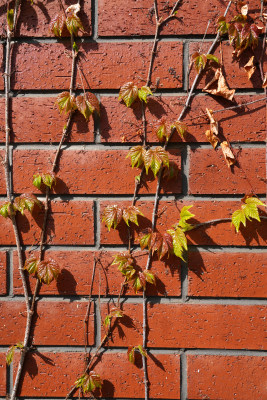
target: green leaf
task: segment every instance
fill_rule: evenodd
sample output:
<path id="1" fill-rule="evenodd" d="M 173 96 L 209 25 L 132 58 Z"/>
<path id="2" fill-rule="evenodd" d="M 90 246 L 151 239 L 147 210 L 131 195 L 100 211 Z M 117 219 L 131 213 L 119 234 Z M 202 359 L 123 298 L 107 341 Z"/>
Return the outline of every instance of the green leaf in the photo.
<path id="1" fill-rule="evenodd" d="M 37 267 L 37 275 L 41 283 L 41 281 L 44 283 L 49 285 L 53 280 L 57 280 L 60 270 L 58 265 L 54 260 L 50 259 L 46 261 L 44 261 L 38 262 Z"/>
<path id="2" fill-rule="evenodd" d="M 205 54 L 202 54 L 198 52 L 196 52 L 192 54 L 191 59 L 191 63 L 194 63 L 195 68 L 198 74 L 200 71 L 200 70 L 205 68 L 207 62 L 207 58 Z"/>
<path id="3" fill-rule="evenodd" d="M 82 389 L 83 393 L 86 393 L 93 392 L 95 389 L 100 388 L 101 390 L 102 386 L 102 381 L 99 375 L 94 372 L 95 371 L 90 371 L 89 374 L 83 374 L 75 383 L 76 387 Z"/>
<path id="4" fill-rule="evenodd" d="M 147 175 L 149 167 L 152 171 L 155 178 L 162 164 L 168 167 L 169 167 L 169 160 L 168 153 L 160 146 L 159 146 L 155 148 L 157 149 L 150 149 L 146 151 L 143 158 L 146 171 Z"/>
<path id="5" fill-rule="evenodd" d="M 154 274 L 150 271 L 144 270 L 143 273 L 147 282 L 153 285 L 157 284 L 156 283 L 156 279 Z"/>
<path id="6" fill-rule="evenodd" d="M 148 86 L 142 86 L 141 89 L 138 90 L 138 95 L 139 99 L 145 101 L 143 102 L 147 103 L 147 96 L 149 95 L 153 95 L 152 91 L 151 90 Z"/>
<path id="7" fill-rule="evenodd" d="M 138 238 L 139 239 L 139 243 L 141 248 L 141 250 L 143 250 L 147 247 L 150 248 L 152 232 L 153 231 L 149 228 L 146 233 L 142 232 L 141 232 Z"/>
<path id="8" fill-rule="evenodd" d="M 217 57 L 211 54 L 206 54 L 207 59 L 215 62 L 218 64 L 220 64 L 220 63 Z"/>
<path id="9" fill-rule="evenodd" d="M 187 241 L 186 236 L 185 236 L 183 231 L 178 226 L 175 230 L 171 229 L 166 232 L 172 236 L 173 242 L 173 250 L 175 255 L 185 261 L 184 257 L 183 256 L 184 250 L 187 250 Z"/>
<path id="10" fill-rule="evenodd" d="M 177 132 L 183 140 L 186 133 L 187 133 L 188 129 L 187 125 L 179 121 L 174 122 L 171 126 L 171 128 L 175 128 Z"/>
<path id="11" fill-rule="evenodd" d="M 235 211 L 232 215 L 232 222 L 236 229 L 236 232 L 239 232 L 240 223 L 242 223 L 245 227 L 246 225 L 246 217 L 244 209 L 241 208 L 241 209 Z"/>
<path id="12" fill-rule="evenodd" d="M 242 200 L 243 204 L 242 204 L 240 209 L 235 211 L 232 215 L 232 223 L 235 227 L 236 228 L 236 232 L 239 232 L 241 222 L 245 227 L 246 225 L 246 219 L 250 220 L 251 222 L 251 218 L 256 220 L 260 222 L 260 218 L 258 210 L 258 206 L 262 206 L 266 207 L 266 205 L 258 199 L 259 198 L 249 196 L 245 196 Z"/>
<path id="13" fill-rule="evenodd" d="M 72 46 L 74 51 L 76 52 L 74 53 L 78 53 L 79 50 L 77 45 L 75 41 L 73 42 L 73 46 Z"/>
<path id="14" fill-rule="evenodd" d="M 75 96 L 70 94 L 70 92 L 66 91 L 61 93 L 57 96 L 57 98 L 56 103 L 59 109 L 59 110 L 61 114 L 64 110 L 66 114 L 68 112 L 76 109 Z"/>
<path id="15" fill-rule="evenodd" d="M 135 347 L 133 346 L 129 347 L 128 346 L 128 350 L 127 352 L 128 356 L 128 360 L 133 364 L 135 363 Z"/>
<path id="16" fill-rule="evenodd" d="M 41 188 L 42 180 L 42 178 L 40 174 L 37 174 L 33 175 L 33 185 L 39 189 Z"/>
<path id="17" fill-rule="evenodd" d="M 39 262 L 37 258 L 32 255 L 27 259 L 26 260 L 24 265 L 24 269 L 28 271 L 30 274 L 34 274 L 37 273 L 38 268 L 38 264 Z"/>
<path id="18" fill-rule="evenodd" d="M 15 347 L 16 346 L 11 346 L 8 350 L 6 356 L 6 364 L 9 366 L 12 362 L 14 357 Z"/>
<path id="19" fill-rule="evenodd" d="M 132 168 L 136 166 L 139 167 L 143 164 L 144 160 L 143 157 L 146 151 L 144 147 L 139 145 L 140 146 L 135 146 L 130 149 L 126 157 L 127 158 L 131 157 L 131 164 Z"/>
<path id="20" fill-rule="evenodd" d="M 141 355 L 147 358 L 147 353 L 143 346 L 141 345 L 139 345 L 134 348 L 139 351 Z"/>
<path id="21" fill-rule="evenodd" d="M 5 204 L 4 202 L 0 208 L 0 213 L 4 218 L 11 217 L 11 215 L 15 213 L 15 211 L 11 203 L 9 202 L 5 202 Z"/>
<path id="22" fill-rule="evenodd" d="M 109 328 L 111 323 L 111 316 L 109 315 L 107 315 L 104 320 L 104 323 L 103 323 L 106 328 Z"/>
<path id="23" fill-rule="evenodd" d="M 13 31 L 14 25 L 14 9 L 9 9 L 7 12 L 7 23 L 9 27 L 10 31 Z"/>
<path id="24" fill-rule="evenodd" d="M 119 96 L 119 100 L 123 100 L 127 107 L 130 107 L 135 100 L 137 99 L 138 95 L 138 87 L 132 82 L 127 82 L 127 83 L 123 85 L 120 89 Z"/>
<path id="25" fill-rule="evenodd" d="M 134 279 L 133 283 L 133 286 L 135 293 L 140 292 L 138 291 L 143 291 L 143 285 L 140 279 L 140 276 L 138 276 Z"/>
<path id="26" fill-rule="evenodd" d="M 220 16 L 222 17 L 219 17 L 217 21 L 218 27 L 217 29 L 222 35 L 227 33 L 228 31 L 229 25 L 226 21 L 226 18 L 224 16 Z"/>
<path id="27" fill-rule="evenodd" d="M 168 141 L 170 134 L 168 127 L 166 123 L 166 119 L 165 118 L 161 118 L 153 128 L 153 133 L 156 134 L 156 135 L 161 143 L 165 137 Z"/>
<path id="28" fill-rule="evenodd" d="M 178 225 L 182 228 L 183 232 L 191 230 L 193 227 L 193 225 L 187 223 L 186 221 L 189 219 L 194 217 L 195 215 L 193 214 L 189 211 L 188 210 L 194 206 L 191 205 L 189 206 L 184 206 L 181 211 L 180 215 L 180 219 Z"/>
<path id="29" fill-rule="evenodd" d="M 56 180 L 56 178 L 54 173 L 44 173 L 41 175 L 43 184 L 47 186 L 51 189 L 54 184 L 55 186 Z"/>

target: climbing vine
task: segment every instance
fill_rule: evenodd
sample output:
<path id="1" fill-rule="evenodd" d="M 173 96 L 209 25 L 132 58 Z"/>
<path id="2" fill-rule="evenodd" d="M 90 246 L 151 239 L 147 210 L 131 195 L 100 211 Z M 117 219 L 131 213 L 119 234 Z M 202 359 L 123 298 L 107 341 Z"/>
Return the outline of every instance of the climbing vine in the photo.
<path id="1" fill-rule="evenodd" d="M 95 257 L 87 308 L 84 320 L 84 345 L 85 361 L 66 396 L 67 400 L 78 390 L 82 393 L 94 393 L 102 388 L 104 377 L 98 374 L 97 367 L 100 353 L 108 343 L 114 329 L 125 315 L 121 298 L 127 287 L 132 287 L 136 294 L 143 294 L 142 342 L 128 347 L 127 355 L 129 362 L 135 364 L 137 352 L 142 358 L 145 399 L 149 399 L 149 380 L 147 368 L 147 358 L 149 351 L 147 344 L 148 327 L 147 314 L 147 286 L 157 284 L 157 276 L 150 270 L 154 255 L 164 262 L 171 254 L 185 262 L 190 232 L 199 228 L 226 222 L 232 223 L 237 234 L 242 226 L 246 227 L 247 221 L 267 219 L 262 210 L 266 205 L 259 199 L 236 154 L 230 143 L 223 134 L 215 115 L 219 111 L 243 107 L 254 102 L 236 104 L 228 108 L 217 110 L 206 109 L 202 114 L 211 126 L 204 134 L 214 150 L 220 149 L 229 168 L 240 168 L 251 189 L 241 200 L 240 208 L 231 211 L 233 215 L 196 224 L 193 205 L 183 206 L 176 220 L 162 233 L 157 230 L 158 210 L 162 185 L 165 180 L 175 180 L 177 176 L 177 166 L 170 161 L 168 146 L 175 132 L 185 142 L 190 129 L 184 121 L 185 117 L 190 120 L 190 108 L 197 86 L 204 74 L 209 73 L 211 77 L 202 90 L 210 95 L 222 97 L 230 101 L 234 100 L 235 90 L 229 88 L 225 76 L 222 51 L 221 47 L 221 59 L 213 54 L 215 49 L 220 46 L 223 40 L 228 40 L 233 47 L 233 57 L 239 60 L 248 49 L 255 51 L 258 46 L 260 36 L 263 40 L 261 56 L 255 61 L 255 53 L 244 68 L 249 80 L 259 67 L 265 96 L 258 100 L 266 103 L 266 73 L 263 68 L 263 60 L 266 44 L 266 18 L 265 2 L 261 2 L 261 14 L 255 22 L 249 16 L 249 8 L 247 3 L 229 1 L 223 15 L 218 18 L 216 36 L 207 52 L 203 52 L 201 48 L 191 55 L 188 74 L 194 73 L 194 78 L 179 117 L 168 123 L 165 117 L 155 122 L 153 128 L 154 137 L 159 143 L 154 147 L 147 141 L 147 108 L 152 97 L 156 99 L 159 82 L 152 82 L 152 74 L 162 28 L 170 21 L 178 18 L 181 0 L 175 1 L 167 17 L 163 17 L 159 14 L 157 0 L 153 0 L 153 11 L 155 22 L 155 34 L 150 56 L 147 62 L 147 77 L 144 85 L 133 82 L 132 77 L 122 85 L 118 94 L 118 101 L 122 102 L 129 108 L 138 103 L 142 113 L 142 143 L 130 148 L 126 158 L 129 159 L 129 167 L 137 170 L 134 193 L 129 205 L 110 204 L 103 212 L 102 219 L 108 230 L 126 228 L 128 233 L 128 245 L 125 251 L 114 254 L 112 264 L 122 275 L 121 287 L 116 303 L 102 319 L 103 336 L 99 345 L 92 355 L 88 350 L 88 325 L 92 300 L 92 292 L 97 268 L 100 272 L 101 257 Z M 12 42 L 20 14 L 21 0 L 16 0 L 13 8 L 7 3 L 6 19 L 5 70 L 4 74 L 5 94 L 5 158 L 4 162 L 7 200 L 0 205 L 0 214 L 12 222 L 19 262 L 19 269 L 23 286 L 27 315 L 26 327 L 23 340 L 10 346 L 6 358 L 7 364 L 11 365 L 16 349 L 21 353 L 10 398 L 15 400 L 21 379 L 26 354 L 32 349 L 32 339 L 29 334 L 33 329 L 33 317 L 36 313 L 36 308 L 40 287 L 60 278 L 60 266 L 52 259 L 44 257 L 52 189 L 56 187 L 63 143 L 70 134 L 72 118 L 78 111 L 87 122 L 90 117 L 101 118 L 99 101 L 96 95 L 85 90 L 79 64 L 81 52 L 78 37 L 84 30 L 79 14 L 81 9 L 80 1 L 66 8 L 58 1 L 58 13 L 50 23 L 50 32 L 60 40 L 66 33 L 70 36 L 71 54 L 71 73 L 69 89 L 57 95 L 56 105 L 60 113 L 67 116 L 67 120 L 62 129 L 62 135 L 51 167 L 33 175 L 33 186 L 46 193 L 43 203 L 33 193 L 26 193 L 16 196 L 12 193 L 11 176 L 11 164 L 9 147 L 11 130 L 10 89 L 12 70 Z M 43 210 L 43 221 L 39 244 L 39 254 L 24 254 L 16 215 L 32 213 L 37 206 Z M 150 223 L 136 235 L 135 227 L 139 225 L 140 217 L 150 218 L 137 204 L 140 189 L 145 183 L 146 176 L 151 172 L 157 181 Z M 34 294 L 30 296 L 27 285 L 28 275 L 36 278 Z M 83 90 L 82 94 L 76 95 L 74 89 L 78 70 Z M 144 269 L 137 263 L 140 252 L 147 257 Z M 235 7 L 235 17 L 228 18 L 229 7 Z M 33 8 L 35 1 L 30 1 Z"/>

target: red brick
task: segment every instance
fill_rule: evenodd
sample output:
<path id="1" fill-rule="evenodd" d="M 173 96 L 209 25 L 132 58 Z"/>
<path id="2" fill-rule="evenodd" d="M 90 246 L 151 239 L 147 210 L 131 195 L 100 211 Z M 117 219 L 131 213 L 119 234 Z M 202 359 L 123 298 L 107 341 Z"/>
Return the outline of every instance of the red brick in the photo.
<path id="1" fill-rule="evenodd" d="M 267 367 L 267 358 L 258 356 L 226 356 L 192 355 L 188 355 L 188 400 L 208 399 L 213 400 L 227 400 L 240 399 L 244 400 L 259 399 L 267 399 L 266 379 Z"/>
<path id="2" fill-rule="evenodd" d="M 6 394 L 6 354 L 4 353 L 0 353 L 0 394 L 1 396 L 5 396 Z"/>
<path id="3" fill-rule="evenodd" d="M 123 281 L 123 277 L 115 265 L 111 265 L 114 259 L 113 256 L 116 252 L 68 251 L 47 251 L 44 258 L 52 258 L 59 264 L 61 271 L 58 280 L 53 282 L 49 285 L 42 285 L 40 293 L 52 295 L 58 294 L 65 295 L 89 295 L 94 261 L 94 257 L 100 258 L 102 265 L 98 264 L 93 285 L 93 294 L 98 295 L 100 289 L 102 295 L 118 295 Z M 147 295 L 155 296 L 158 295 L 180 296 L 181 292 L 180 283 L 180 261 L 175 257 L 171 257 L 164 261 L 153 260 L 152 270 L 157 277 L 157 282 L 156 287 L 148 284 L 147 291 Z M 13 290 L 15 294 L 22 294 L 23 292 L 18 266 L 17 256 L 15 253 L 13 262 L 14 266 L 13 271 Z M 136 261 L 140 267 L 144 267 L 147 256 L 138 254 Z M 136 295 L 130 284 L 124 293 L 131 296 Z M 29 278 L 31 290 L 33 290 L 35 283 L 35 279 Z M 100 266 L 101 284 L 99 288 L 99 275 L 98 270 Z M 105 268 L 103 273 L 102 266 Z M 138 293 L 139 296 L 143 294 Z"/>
<path id="4" fill-rule="evenodd" d="M 211 225 L 207 225 L 187 233 L 188 243 L 200 245 L 220 245 L 251 246 L 266 245 L 266 231 L 267 221 L 263 220 L 259 222 L 253 220 L 253 222 L 248 222 L 247 227 L 241 227 L 240 232 L 237 234 L 231 223 L 227 221 Z M 160 232 L 164 232 L 172 226 L 179 219 L 180 211 L 183 206 L 194 205 L 190 211 L 196 215 L 192 223 L 201 223 L 216 219 L 227 218 L 231 218 L 232 213 L 240 207 L 240 201 L 226 201 L 222 200 L 206 201 L 192 201 L 188 202 L 160 201 L 158 213 L 159 217 L 156 227 Z M 116 230 L 112 229 L 109 232 L 102 221 L 101 230 L 101 244 L 128 244 L 128 236 L 126 228 L 122 222 Z M 151 226 L 150 222 L 153 204 L 148 201 L 140 201 L 136 204 L 146 217 L 138 217 L 139 227 L 134 227 L 134 236 L 145 228 Z M 106 201 L 101 202 L 101 206 L 102 214 L 106 205 L 117 204 L 123 206 L 129 205 L 130 203 L 115 201 L 111 202 Z M 260 211 L 260 215 L 265 215 L 263 211 Z"/>
<path id="5" fill-rule="evenodd" d="M 84 364 L 84 354 L 78 353 L 56 353 L 52 353 L 34 354 L 27 355 L 26 367 L 26 371 L 23 376 L 23 386 L 19 393 L 22 396 L 33 396 L 64 397 L 78 377 L 82 375 Z M 100 375 L 103 381 L 102 396 L 110 398 L 144 398 L 143 369 L 132 364 L 127 359 L 127 354 L 124 353 L 102 354 L 101 361 L 94 366 L 94 371 Z M 178 399 L 180 391 L 180 356 L 176 354 L 171 355 L 157 354 L 148 355 L 148 372 L 150 383 L 150 395 L 152 398 L 173 399 Z M 51 373 L 53 373 L 53 379 L 51 379 Z"/>
<path id="6" fill-rule="evenodd" d="M 74 301 L 70 303 L 66 302 L 45 302 L 39 301 L 37 307 L 37 321 L 34 317 L 34 330 L 33 332 L 35 345 L 83 345 L 84 341 L 83 324 L 83 320 L 85 316 L 87 306 L 87 302 L 80 302 Z M 24 301 L 16 302 L 4 302 L 0 303 L 2 326 L 2 332 L 0 340 L 1 345 L 12 345 L 18 342 L 23 342 L 23 338 L 26 321 L 26 309 Z M 89 343 L 94 344 L 94 319 L 90 317 L 89 331 Z"/>
<path id="7" fill-rule="evenodd" d="M 148 307 L 148 347 L 179 348 L 206 348 L 229 349 L 241 349 L 264 350 L 267 346 L 265 335 L 266 329 L 266 306 L 203 304 L 150 304 Z M 142 335 L 143 331 L 142 326 L 142 304 L 129 304 L 125 303 L 123 307 L 125 317 L 119 319 L 112 332 L 112 342 L 109 340 L 109 346 L 130 346 L 142 342 Z M 109 313 L 107 308 L 104 304 L 102 314 L 103 317 Z"/>
<path id="8" fill-rule="evenodd" d="M 227 42 L 222 43 L 223 55 L 223 69 L 227 83 L 231 89 L 242 88 L 262 88 L 262 81 L 261 81 L 259 68 L 257 68 L 250 81 L 248 78 L 246 71 L 245 72 L 244 67 L 253 54 L 255 54 L 255 59 L 258 59 L 260 57 L 262 50 L 262 42 L 260 41 L 258 46 L 254 53 L 250 49 L 244 52 L 239 60 L 233 58 L 232 53 L 234 49 L 231 45 Z M 202 90 L 215 74 L 211 71 L 205 71 L 204 75 L 196 87 Z M 190 44 L 190 54 L 193 54 L 194 52 L 199 50 L 200 43 L 195 42 Z M 205 44 L 202 48 L 202 52 L 208 51 L 211 43 L 205 43 Z M 191 79 L 191 83 L 196 75 L 196 71 L 193 67 L 190 75 Z M 220 59 L 219 51 L 220 47 L 217 47 L 217 50 L 213 53 Z M 266 64 L 267 59 L 265 54 L 264 64 Z M 229 106 L 234 104 L 229 101 Z M 217 100 L 221 98 L 217 96 Z"/>
<path id="9" fill-rule="evenodd" d="M 126 3 L 118 0 L 100 0 L 98 17 L 99 19 L 99 36 L 106 36 L 141 35 L 154 35 L 155 31 L 155 20 L 153 12 L 153 4 L 148 0 L 139 0 L 138 2 L 131 0 Z M 177 17 L 166 24 L 160 33 L 167 35 L 171 35 L 204 34 L 209 20 L 210 22 L 208 33 L 213 34 L 216 32 L 216 22 L 219 16 L 224 14 L 227 3 L 217 0 L 213 1 L 207 0 L 202 1 L 200 8 L 198 0 L 181 2 L 178 8 Z M 168 16 L 175 2 L 171 2 L 166 5 L 166 1 L 162 0 L 158 2 L 159 15 L 163 18 Z M 249 15 L 253 18 L 259 15 L 260 9 L 258 2 L 255 0 L 249 2 Z M 231 19 L 235 14 L 233 5 L 232 9 L 229 13 L 228 18 Z"/>
<path id="10" fill-rule="evenodd" d="M 6 283 L 7 269 L 6 260 L 7 256 L 6 252 L 0 252 L 0 294 L 3 295 L 7 294 L 7 281 Z"/>
<path id="11" fill-rule="evenodd" d="M 135 189 L 135 176 L 139 175 L 142 169 L 138 168 L 131 168 L 131 164 L 130 159 L 125 159 L 129 151 L 123 150 L 107 150 L 103 151 L 99 150 L 74 150 L 70 149 L 63 152 L 60 161 L 60 166 L 58 174 L 58 182 L 53 190 L 58 193 L 93 194 L 132 194 Z M 19 193 L 23 192 L 36 191 L 32 184 L 32 178 L 34 173 L 49 171 L 52 166 L 56 151 L 40 150 L 14 150 L 14 190 Z M 179 176 L 175 179 L 166 181 L 163 188 L 165 192 L 174 193 L 181 193 L 181 177 Z M 151 172 L 145 180 L 141 193 L 156 193 L 157 181 Z M 181 171 L 180 150 L 172 150 L 169 158 Z"/>
<path id="12" fill-rule="evenodd" d="M 148 66 L 147 62 L 152 45 L 152 43 L 137 42 L 129 43 L 86 43 L 82 44 L 81 49 L 80 67 L 89 81 L 84 83 L 86 90 L 90 84 L 90 89 L 118 89 L 126 82 L 133 81 L 140 86 L 144 84 L 146 77 Z M 71 65 L 70 58 L 64 55 L 65 50 L 71 50 L 62 43 L 44 43 L 36 45 L 27 43 L 21 43 L 15 47 L 16 55 L 16 72 L 13 77 L 12 84 L 12 88 L 25 90 L 30 89 L 69 89 L 71 70 Z M 182 43 L 176 42 L 163 42 L 159 44 L 159 52 L 155 59 L 155 66 L 151 81 L 155 83 L 157 78 L 160 78 L 159 88 L 177 88 L 182 86 Z M 169 72 L 165 65 L 167 65 L 176 69 L 176 73 L 179 77 L 179 80 L 175 79 Z M 77 88 L 83 89 L 78 78 Z M 32 65 L 37 65 L 40 67 L 33 69 Z"/>
<path id="13" fill-rule="evenodd" d="M 189 296 L 227 297 L 265 297 L 267 289 L 267 276 L 266 253 L 257 253 L 253 252 L 247 253 L 242 252 L 232 253 L 189 252 L 188 269 L 189 267 L 189 285 L 188 292 Z"/>
<path id="14" fill-rule="evenodd" d="M 55 105 L 56 97 L 16 97 L 12 99 L 11 105 L 12 113 L 11 112 L 12 124 L 11 141 L 18 142 L 60 142 L 63 128 L 67 118 L 64 113 L 61 116 L 58 109 Z M 74 116 L 70 134 L 68 137 L 67 142 L 94 142 L 94 125 L 92 117 L 87 123 L 83 116 L 77 112 Z M 0 125 L 4 125 L 4 112 L 0 116 Z M 0 141 L 5 141 L 5 136 L 4 131 L 0 133 Z M 0 105 L 2 109 L 4 106 L 4 99 L 0 99 Z"/>
<path id="15" fill-rule="evenodd" d="M 52 212 L 52 216 L 49 212 L 48 223 L 48 237 L 47 244 L 73 244 L 82 245 L 89 244 L 94 244 L 93 225 L 94 227 L 93 216 L 93 203 L 90 201 L 66 201 L 64 202 L 56 201 L 51 202 Z M 23 216 L 18 214 L 18 224 L 22 239 L 22 243 L 31 245 L 39 242 L 43 220 L 43 211 L 36 207 L 32 217 L 28 212 Z M 9 219 L 5 219 L 2 223 L 2 228 L 0 232 L 0 245 L 15 245 L 15 240 L 11 221 Z"/>
<path id="16" fill-rule="evenodd" d="M 191 151 L 190 158 L 189 185 L 189 194 L 238 194 L 251 193 L 251 186 L 256 193 L 265 193 L 266 186 L 265 181 L 266 172 L 265 165 L 265 149 L 261 148 L 249 148 L 233 149 L 238 164 L 229 169 L 225 160 L 221 148 L 215 152 L 211 145 L 210 149 L 196 149 Z"/>
<path id="17" fill-rule="evenodd" d="M 118 101 L 118 97 L 102 96 L 101 101 L 102 111 L 100 121 L 100 126 L 101 140 L 104 142 L 121 142 L 123 137 L 127 142 L 141 142 L 141 138 L 137 131 L 142 130 L 142 116 L 140 102 L 135 102 L 132 108 L 128 108 L 122 103 Z M 219 122 L 220 128 L 226 138 L 231 142 L 245 141 L 252 142 L 265 140 L 265 102 L 259 102 L 238 109 L 223 111 L 214 115 Z M 214 110 L 222 109 L 229 106 L 229 102 L 221 98 L 218 105 L 218 97 L 215 99 L 208 95 L 196 95 L 193 100 L 191 105 L 191 109 L 184 121 L 188 127 L 188 132 L 185 138 L 185 142 L 207 142 L 205 132 L 209 127 L 208 119 L 204 116 L 191 120 L 189 119 L 202 115 L 206 108 Z M 158 141 L 156 135 L 152 133 L 152 127 L 156 124 L 158 119 L 164 117 L 168 123 L 174 122 L 179 115 L 185 102 L 185 97 L 161 96 L 149 98 L 146 113 L 148 123 L 147 127 L 148 133 L 148 140 L 154 142 Z M 237 95 L 236 100 L 238 104 L 245 103 L 265 97 L 262 95 L 253 96 Z M 175 133 L 171 140 L 181 142 L 179 135 Z"/>
<path id="18" fill-rule="evenodd" d="M 20 13 L 16 32 L 16 36 L 24 36 L 45 37 L 54 36 L 50 31 L 50 22 L 55 16 L 61 12 L 61 7 L 60 9 L 59 3 L 55 2 L 48 1 L 40 5 L 40 3 L 31 5 L 30 1 L 22 4 Z M 89 1 L 84 2 L 81 11 L 78 15 L 81 18 L 84 29 L 87 36 L 91 34 L 91 0 L 87 0 Z M 5 26 L 6 22 L 6 13 L 2 14 L 0 19 L 1 25 Z M 63 0 L 63 4 L 65 9 L 70 5 L 70 2 L 66 0 Z M 66 36 L 66 32 L 63 32 L 62 37 Z"/>

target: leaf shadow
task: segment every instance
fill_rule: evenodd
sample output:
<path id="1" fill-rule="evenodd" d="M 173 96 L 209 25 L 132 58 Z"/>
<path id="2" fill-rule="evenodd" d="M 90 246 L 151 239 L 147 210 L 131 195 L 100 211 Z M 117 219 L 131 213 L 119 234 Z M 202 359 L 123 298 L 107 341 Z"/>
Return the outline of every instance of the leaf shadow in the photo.
<path id="1" fill-rule="evenodd" d="M 68 295 L 75 295 L 77 294 L 76 290 L 77 286 L 77 282 L 74 277 L 72 273 L 68 270 L 64 268 L 63 268 L 60 273 L 59 277 L 56 281 L 57 291 L 58 289 L 59 294 Z"/>
<path id="2" fill-rule="evenodd" d="M 148 355 L 149 358 L 153 361 L 156 366 L 164 371 L 165 371 L 165 369 L 161 361 L 157 359 L 155 355 L 149 352 Z"/>
<path id="3" fill-rule="evenodd" d="M 206 268 L 200 251 L 198 250 L 200 249 L 195 248 L 193 252 L 191 254 L 193 253 L 194 257 L 193 256 L 194 263 L 191 262 L 190 257 L 190 252 L 189 254 L 187 266 L 188 266 L 188 270 L 194 273 L 197 277 L 203 281 L 203 280 L 202 276 L 205 271 L 206 273 Z"/>

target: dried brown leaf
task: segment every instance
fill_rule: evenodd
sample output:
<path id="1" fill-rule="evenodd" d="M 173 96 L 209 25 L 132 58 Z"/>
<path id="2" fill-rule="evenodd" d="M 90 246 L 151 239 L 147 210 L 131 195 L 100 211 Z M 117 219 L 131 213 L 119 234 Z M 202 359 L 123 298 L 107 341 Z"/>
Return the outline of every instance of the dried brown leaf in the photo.
<path id="1" fill-rule="evenodd" d="M 230 147 L 230 146 L 227 141 L 223 141 L 222 143 L 221 141 L 221 146 L 223 154 L 225 158 L 226 162 L 228 166 L 229 167 L 235 164 L 236 162 L 235 156 L 234 155 Z"/>
<path id="2" fill-rule="evenodd" d="M 210 109 L 206 108 L 206 112 L 209 118 L 210 122 L 210 130 L 214 135 L 218 136 L 219 133 L 218 128 L 218 122 L 214 119 L 213 115 L 213 111 Z"/>
<path id="3" fill-rule="evenodd" d="M 214 149 L 216 149 L 217 145 L 218 145 L 219 141 L 215 134 L 211 131 L 209 130 L 208 129 L 205 133 L 206 136 L 209 141 L 210 142 Z"/>
<path id="4" fill-rule="evenodd" d="M 204 87 L 203 91 L 211 94 L 223 97 L 229 100 L 232 100 L 234 96 L 235 90 L 230 90 L 223 75 L 221 67 L 220 69 L 219 67 L 216 71 L 214 76 L 208 84 Z M 216 83 L 217 82 L 216 88 L 210 89 L 211 86 Z"/>
<path id="5" fill-rule="evenodd" d="M 254 65 L 254 56 L 253 56 L 249 59 L 248 63 L 244 66 L 244 68 L 248 76 L 248 79 L 252 79 L 251 78 L 254 73 L 256 69 L 256 67 Z"/>

